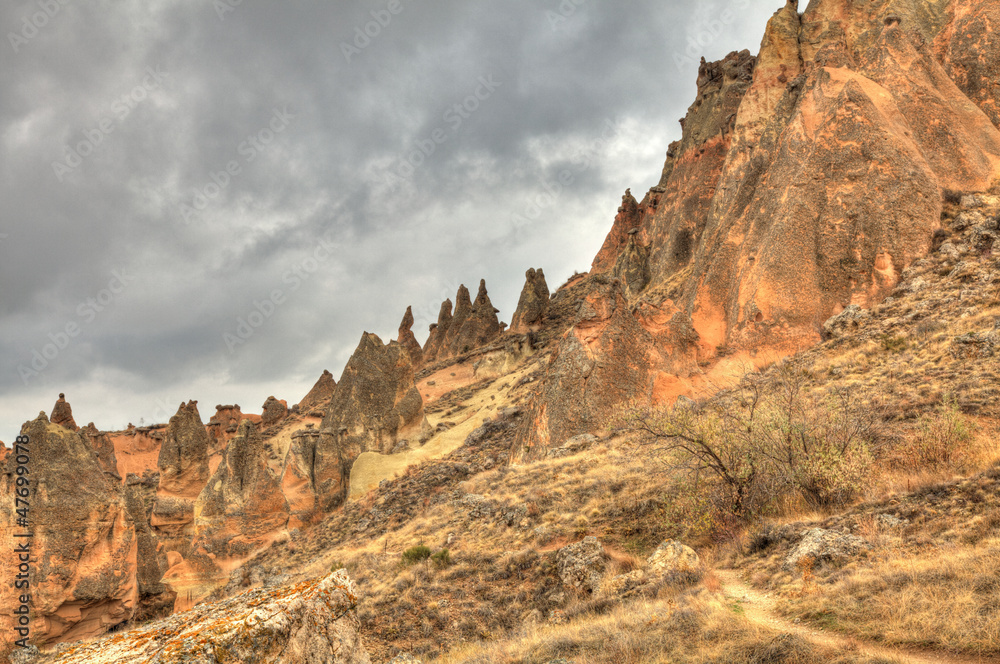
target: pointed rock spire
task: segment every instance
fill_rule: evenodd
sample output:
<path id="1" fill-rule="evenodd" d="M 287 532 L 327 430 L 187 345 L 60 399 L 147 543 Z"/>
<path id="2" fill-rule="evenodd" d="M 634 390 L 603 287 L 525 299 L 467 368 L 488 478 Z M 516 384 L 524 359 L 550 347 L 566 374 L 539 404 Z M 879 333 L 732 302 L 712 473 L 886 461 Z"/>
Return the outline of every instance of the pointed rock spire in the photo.
<path id="1" fill-rule="evenodd" d="M 516 334 L 526 334 L 532 331 L 536 331 L 541 327 L 544 316 L 548 306 L 550 294 L 543 271 L 543 269 L 530 269 L 525 273 L 526 280 L 520 296 L 518 304 L 510 325 L 510 331 Z"/>
<path id="2" fill-rule="evenodd" d="M 59 425 L 74 431 L 80 430 L 73 417 L 71 405 L 65 399 L 65 394 L 60 393 L 58 399 L 53 408 L 51 416 L 49 419 L 51 423 Z"/>
<path id="3" fill-rule="evenodd" d="M 416 339 L 412 331 L 412 327 L 414 323 L 414 317 L 412 311 L 412 307 L 408 306 L 399 327 L 397 342 L 405 348 L 409 355 L 414 368 L 417 369 L 423 364 L 423 351 L 419 343 Z"/>

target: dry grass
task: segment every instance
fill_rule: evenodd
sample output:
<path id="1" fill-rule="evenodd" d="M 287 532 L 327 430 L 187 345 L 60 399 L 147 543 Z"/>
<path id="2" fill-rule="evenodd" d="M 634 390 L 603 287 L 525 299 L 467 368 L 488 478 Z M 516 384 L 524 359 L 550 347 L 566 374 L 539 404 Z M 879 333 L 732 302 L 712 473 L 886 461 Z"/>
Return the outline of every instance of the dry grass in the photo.
<path id="1" fill-rule="evenodd" d="M 543 664 L 558 658 L 566 658 L 578 664 L 635 664 L 683 662 L 690 664 L 812 664 L 816 662 L 874 664 L 889 660 L 869 658 L 857 652 L 843 652 L 814 645 L 797 636 L 783 634 L 754 626 L 740 616 L 739 606 L 726 606 L 717 595 L 702 588 L 670 598 L 653 601 L 642 601 L 623 606 L 604 616 L 586 616 L 564 625 L 544 625 L 527 628 L 507 638 L 488 643 L 477 643 L 458 648 L 436 661 L 442 664 Z"/>
<path id="2" fill-rule="evenodd" d="M 1000 566 L 1000 541 L 995 541 L 984 547 L 962 547 L 920 555 L 886 552 L 884 558 L 871 566 L 845 570 L 818 583 L 814 592 L 788 595 L 781 603 L 784 614 L 810 621 L 818 625 L 887 644 L 937 648 L 972 655 L 991 655 L 1000 653 L 1000 577 L 996 574 Z"/>
<path id="3" fill-rule="evenodd" d="M 753 584 L 772 591 L 782 612 L 790 619 L 801 618 L 814 626 L 888 644 L 940 649 L 968 655 L 1000 655 L 1000 499 L 1000 467 L 967 479 L 927 486 L 908 494 L 887 497 L 817 522 L 769 527 L 743 550 L 762 549 L 746 556 L 734 555 L 728 561 L 749 573 Z M 800 533 L 811 526 L 851 532 L 872 544 L 872 552 L 839 565 L 828 564 L 812 569 L 808 579 L 798 570 L 791 572 L 782 565 Z M 896 525 L 886 522 L 886 516 L 904 520 Z"/>

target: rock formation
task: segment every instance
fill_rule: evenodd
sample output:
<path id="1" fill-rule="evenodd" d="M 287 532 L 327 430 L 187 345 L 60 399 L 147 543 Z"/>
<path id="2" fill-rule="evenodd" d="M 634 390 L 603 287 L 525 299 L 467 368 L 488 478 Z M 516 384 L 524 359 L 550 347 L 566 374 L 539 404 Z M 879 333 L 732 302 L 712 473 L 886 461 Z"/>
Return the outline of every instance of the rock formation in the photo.
<path id="1" fill-rule="evenodd" d="M 161 582 L 168 567 L 168 555 L 161 547 L 160 541 L 150 524 L 150 519 L 155 502 L 159 477 L 156 473 L 146 472 L 141 476 L 130 472 L 125 479 L 124 496 L 126 508 L 134 526 L 137 544 L 136 567 L 136 575 L 138 599 L 133 619 L 138 622 L 169 615 L 173 609 L 177 593 Z"/>
<path id="2" fill-rule="evenodd" d="M 220 557 L 244 559 L 249 552 L 270 542 L 276 532 L 285 526 L 287 519 L 287 504 L 283 496 L 278 478 L 273 474 L 267 462 L 263 441 L 255 425 L 245 419 L 240 426 L 238 434 L 230 443 L 220 464 L 197 500 L 195 508 L 195 518 L 198 540 L 211 544 L 205 547 Z"/>
<path id="3" fill-rule="evenodd" d="M 232 438 L 236 435 L 240 422 L 246 419 L 258 424 L 262 421 L 262 417 L 255 414 L 243 414 L 240 407 L 237 403 L 236 405 L 216 405 L 216 412 L 210 419 L 206 426 L 212 440 L 212 444 L 209 451 L 210 455 L 214 455 L 220 453 Z"/>
<path id="4" fill-rule="evenodd" d="M 31 637 L 37 644 L 92 637 L 131 618 L 138 599 L 136 575 L 137 542 L 134 527 L 127 511 L 120 483 L 110 478 L 101 465 L 86 435 L 52 423 L 42 412 L 37 419 L 24 425 L 21 434 L 30 437 L 30 529 L 34 535 L 30 545 L 36 562 L 32 567 L 32 614 Z M 16 458 L 11 456 L 0 480 L 0 516 L 5 524 L 15 524 Z M 0 600 L 7 609 L 0 621 L 5 637 L 13 633 L 10 610 L 17 605 L 12 584 L 0 583 Z M 18 563 L 12 562 L 14 548 L 24 540 L 14 540 L 12 529 L 5 526 L 0 533 L 0 544 L 3 548 L 2 560 L 8 570 L 15 570 Z"/>
<path id="5" fill-rule="evenodd" d="M 500 324 L 496 314 L 500 311 L 494 307 L 490 300 L 486 287 L 485 280 L 481 280 L 477 296 L 451 348 L 452 355 L 464 354 L 470 350 L 483 346 L 500 335 Z"/>
<path id="6" fill-rule="evenodd" d="M 439 352 L 437 359 L 446 359 L 455 355 L 460 352 L 459 339 L 462 334 L 464 324 L 472 313 L 472 302 L 469 290 L 463 284 L 459 287 L 456 297 L 455 311 L 444 337 L 442 348 Z"/>
<path id="7" fill-rule="evenodd" d="M 466 353 L 491 341 L 500 335 L 502 331 L 500 322 L 496 314 L 500 311 L 491 304 L 485 284 L 485 280 L 481 280 L 475 303 L 471 299 L 469 291 L 464 285 L 460 285 L 456 298 L 457 302 L 453 316 L 451 300 L 446 300 L 442 305 L 437 324 L 431 326 L 429 336 L 422 353 L 422 362 L 427 363 L 444 360 Z"/>
<path id="8" fill-rule="evenodd" d="M 53 408 L 49 421 L 54 424 L 65 427 L 74 431 L 80 430 L 73 417 L 71 405 L 65 399 L 65 395 L 61 392 L 58 399 Z"/>
<path id="9" fill-rule="evenodd" d="M 529 269 L 525 275 L 526 280 L 509 328 L 512 333 L 523 334 L 538 330 L 541 326 L 548 306 L 550 294 L 543 271 L 543 269 Z"/>
<path id="10" fill-rule="evenodd" d="M 270 396 L 262 406 L 261 424 L 264 428 L 268 428 L 277 424 L 283 420 L 289 413 L 286 400 L 277 400 L 274 396 Z"/>
<path id="11" fill-rule="evenodd" d="M 428 433 L 429 426 L 424 416 L 422 399 L 415 385 L 413 365 L 405 348 L 394 341 L 385 346 L 377 335 L 366 333 L 346 366 L 321 428 L 321 438 L 315 451 L 312 475 L 322 508 L 327 511 L 344 499 L 348 486 L 351 463 L 363 452 L 372 451 L 388 454 L 403 439 L 416 444 Z"/>
<path id="12" fill-rule="evenodd" d="M 397 342 L 404 347 L 410 356 L 411 362 L 416 370 L 423 364 L 423 351 L 419 343 L 416 339 L 412 331 L 412 327 L 414 323 L 414 319 L 412 311 L 412 307 L 408 307 L 399 327 Z"/>
<path id="13" fill-rule="evenodd" d="M 610 330 L 643 329 L 627 351 L 602 332 L 585 344 L 587 317 L 567 334 L 538 394 L 534 439 L 557 444 L 568 434 L 581 433 L 619 398 L 666 399 L 724 383 L 745 368 L 762 365 L 820 341 L 824 322 L 853 305 L 865 309 L 883 300 L 899 282 L 903 270 L 930 249 L 947 191 L 986 190 L 1000 175 L 1000 133 L 995 125 L 1000 88 L 995 87 L 998 40 L 987 38 L 988 26 L 997 24 L 999 3 L 919 2 L 915 0 L 866 4 L 814 0 L 801 17 L 793 0 L 771 18 L 757 59 L 745 50 L 699 68 L 698 95 L 682 123 L 682 139 L 670 146 L 660 182 L 639 203 L 627 192 L 611 230 L 593 264 L 593 273 L 621 283 L 621 300 L 604 297 L 604 308 L 620 311 L 608 320 Z M 590 380 L 573 379 L 572 358 L 579 358 L 581 368 L 612 366 L 625 356 L 650 362 L 597 400 Z"/>
<path id="14" fill-rule="evenodd" d="M 288 504 L 288 528 L 301 528 L 319 519 L 323 513 L 318 510 L 318 491 L 315 482 L 315 469 L 316 453 L 320 438 L 320 431 L 309 424 L 306 428 L 293 433 L 283 466 L 280 482 L 282 492 Z"/>
<path id="15" fill-rule="evenodd" d="M 308 414 L 315 409 L 327 403 L 332 398 L 337 386 L 332 374 L 328 370 L 324 370 L 324 372 L 306 396 L 298 403 L 298 411 L 304 414 Z"/>
<path id="16" fill-rule="evenodd" d="M 423 349 L 423 358 L 425 363 L 431 363 L 437 360 L 442 349 L 452 322 L 452 304 L 451 300 L 445 300 L 441 306 L 437 323 L 430 326 L 430 333 Z"/>
<path id="17" fill-rule="evenodd" d="M 333 664 L 369 664 L 370 660 L 359 635 L 359 621 L 354 610 L 358 595 L 356 588 L 343 569 L 320 579 L 292 587 L 257 589 L 220 602 L 200 606 L 188 613 L 178 615 L 100 640 L 82 645 L 58 657 L 65 664 L 136 664 L 160 660 L 164 653 L 169 653 L 170 660 L 206 664 L 221 662 L 266 662 L 274 664 L 307 664 L 317 662 Z"/>
<path id="18" fill-rule="evenodd" d="M 122 478 L 118 471 L 117 462 L 114 445 L 108 435 L 99 431 L 93 422 L 83 429 L 80 432 L 88 442 L 94 453 L 100 467 L 107 475 L 116 481 L 121 482 Z"/>
<path id="19" fill-rule="evenodd" d="M 209 436 L 197 408 L 197 402 L 191 401 L 181 405 L 177 413 L 170 419 L 158 458 L 158 468 L 160 475 L 156 501 L 151 516 L 151 525 L 164 544 L 167 551 L 173 551 L 182 556 L 186 555 L 194 534 L 194 502 L 209 481 Z"/>

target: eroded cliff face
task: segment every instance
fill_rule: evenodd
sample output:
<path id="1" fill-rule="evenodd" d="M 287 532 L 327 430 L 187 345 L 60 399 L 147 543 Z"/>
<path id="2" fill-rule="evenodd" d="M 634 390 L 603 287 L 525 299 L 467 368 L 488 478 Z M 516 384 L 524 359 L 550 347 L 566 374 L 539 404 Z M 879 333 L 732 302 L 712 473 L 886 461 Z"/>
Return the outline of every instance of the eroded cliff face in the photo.
<path id="1" fill-rule="evenodd" d="M 423 401 L 415 385 L 414 369 L 409 353 L 405 347 L 393 341 L 386 346 L 377 335 L 366 333 L 346 366 L 321 428 L 321 436 L 312 453 L 311 474 L 313 485 L 320 498 L 320 508 L 327 511 L 338 505 L 346 498 L 351 464 L 361 453 L 371 451 L 389 454 L 402 439 L 417 443 L 430 432 L 423 410 Z"/>
<path id="2" fill-rule="evenodd" d="M 587 348 L 589 364 L 614 363 L 621 352 L 616 344 L 605 350 L 604 334 L 623 329 L 623 320 L 596 318 L 584 312 L 564 340 L 535 402 L 536 428 L 525 437 L 533 445 L 584 431 L 628 395 L 640 403 L 670 402 L 677 397 L 717 389 L 746 369 L 766 364 L 820 341 L 824 322 L 851 304 L 869 308 L 890 294 L 905 268 L 929 251 L 946 192 L 985 190 L 1000 177 L 1000 133 L 997 129 L 997 47 L 998 2 L 896 0 L 872 4 L 845 0 L 814 0 L 803 14 L 792 0 L 771 18 L 756 59 L 746 51 L 700 66 L 697 98 L 682 123 L 684 137 L 670 148 L 660 182 L 639 203 L 627 192 L 608 237 L 594 261 L 592 274 L 615 280 L 620 288 L 612 294 L 595 283 L 588 299 L 608 297 L 606 308 L 620 309 L 623 296 L 634 320 L 649 336 L 635 336 L 650 364 L 625 378 L 628 389 L 600 393 L 582 381 L 565 382 L 567 352 L 596 325 L 607 327 Z"/>
<path id="3" fill-rule="evenodd" d="M 31 542 L 33 556 L 31 637 L 36 644 L 87 638 L 100 634 L 132 617 L 139 599 L 137 576 L 137 538 L 126 504 L 120 482 L 105 470 L 86 433 L 50 422 L 43 412 L 35 420 L 23 425 L 21 433 L 30 437 L 30 478 L 33 482 L 30 503 L 30 519 L 34 536 Z M 7 459 L 4 475 L 0 479 L 0 510 L 4 524 L 16 524 L 14 455 Z M 10 610 L 17 605 L 15 591 L 8 582 L 0 585 L 0 599 L 7 608 L 0 622 L 6 640 L 13 632 Z M 10 557 L 15 545 L 12 526 L 2 530 L 3 560 L 11 570 L 17 569 Z"/>

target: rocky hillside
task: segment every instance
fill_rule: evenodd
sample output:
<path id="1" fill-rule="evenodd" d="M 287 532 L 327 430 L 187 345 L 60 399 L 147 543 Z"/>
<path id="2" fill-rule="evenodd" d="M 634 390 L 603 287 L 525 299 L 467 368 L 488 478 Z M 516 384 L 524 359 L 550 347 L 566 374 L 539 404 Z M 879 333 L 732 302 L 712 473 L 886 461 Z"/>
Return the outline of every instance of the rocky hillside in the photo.
<path id="1" fill-rule="evenodd" d="M 421 347 L 408 308 L 393 342 L 365 332 L 339 380 L 326 371 L 298 405 L 271 396 L 256 415 L 222 404 L 205 423 L 196 401 L 181 404 L 169 423 L 114 432 L 78 426 L 64 397 L 21 429 L 33 442 L 35 565 L 32 638 L 43 650 L 115 632 L 90 646 L 66 647 L 37 661 L 133 661 L 132 651 L 152 661 L 253 661 L 294 661 L 314 641 L 330 661 L 385 661 L 403 652 L 455 661 L 536 661 L 579 656 L 582 661 L 614 661 L 576 629 L 601 634 L 613 616 L 621 629 L 649 628 L 657 637 L 619 646 L 656 657 L 680 647 L 691 661 L 834 661 L 833 651 L 755 631 L 733 616 L 707 554 L 754 572 L 753 583 L 787 594 L 786 615 L 811 621 L 835 614 L 838 626 L 860 638 L 917 646 L 919 629 L 874 635 L 859 612 L 793 596 L 815 581 L 798 567 L 774 567 L 814 529 L 858 538 L 858 520 L 836 515 L 859 500 L 884 501 L 893 490 L 921 501 L 910 486 L 983 471 L 997 458 L 984 433 L 995 428 L 999 304 L 995 247 L 1000 209 L 999 1 L 814 0 L 803 11 L 790 0 L 770 20 L 757 56 L 746 50 L 700 66 L 697 97 L 682 123 L 683 137 L 669 148 L 660 181 L 639 200 L 628 191 L 590 270 L 551 291 L 542 269 L 530 269 L 508 328 L 481 281 L 475 299 L 464 285 L 447 301 Z M 818 506 L 798 475 L 770 485 L 772 500 L 754 514 L 724 509 L 711 481 L 685 485 L 678 460 L 662 451 L 672 429 L 648 429 L 662 445 L 651 447 L 624 413 L 629 408 L 674 425 L 701 426 L 751 386 L 781 385 L 792 374 L 805 401 L 800 419 L 847 393 L 858 396 L 883 427 L 850 462 L 873 470 Z M 2 449 L 3 564 L 11 564 L 15 461 Z M 932 646 L 990 656 L 988 620 L 965 634 L 974 651 L 941 630 Z M 970 547 L 992 547 L 994 522 L 970 508 L 958 530 L 983 533 Z M 842 558 L 811 562 L 834 565 L 821 582 L 843 592 Z M 796 524 L 742 545 L 770 517 Z M 991 585 L 968 603 L 970 617 L 998 598 Z M 733 486 L 762 475 L 753 470 L 722 477 Z M 567 646 L 531 645 L 537 629 Z M 854 543 L 852 552 L 875 550 L 891 539 Z M 2 585 L 0 603 L 14 606 L 14 588 Z M 328 574 L 345 566 L 358 585 L 357 594 L 345 577 Z M 4 640 L 13 633 L 10 615 L 0 620 Z M 917 520 L 896 510 L 872 515 Z M 773 660 L 753 653 L 775 647 Z"/>

